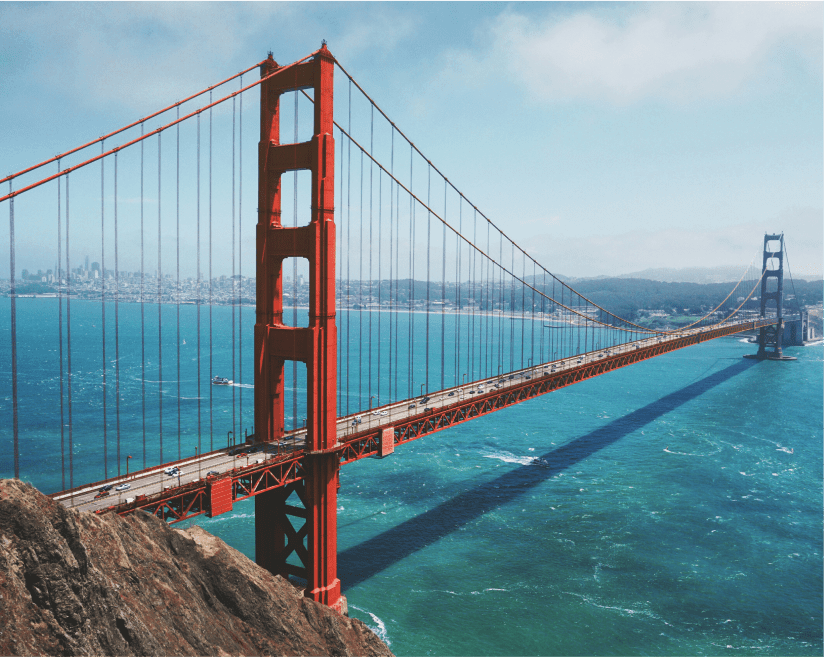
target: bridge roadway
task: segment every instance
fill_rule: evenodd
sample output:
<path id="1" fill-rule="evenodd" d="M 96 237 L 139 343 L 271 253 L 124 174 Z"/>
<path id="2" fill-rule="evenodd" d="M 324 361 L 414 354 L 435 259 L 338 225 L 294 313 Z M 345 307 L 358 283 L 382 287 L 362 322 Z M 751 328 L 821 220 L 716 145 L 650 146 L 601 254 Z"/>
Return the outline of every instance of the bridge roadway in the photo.
<path id="1" fill-rule="evenodd" d="M 513 404 L 630 364 L 707 340 L 775 323 L 772 318 L 727 324 L 713 329 L 690 329 L 664 336 L 657 335 L 641 340 L 536 365 L 339 418 L 337 432 L 342 464 L 381 453 L 381 433 L 392 427 L 396 445 Z M 305 455 L 305 429 L 287 432 L 280 444 L 245 444 L 224 448 L 196 457 L 184 459 L 50 495 L 67 506 L 100 513 L 106 510 L 122 513 L 141 508 L 154 512 L 173 522 L 209 511 L 205 493 L 208 484 L 229 474 L 233 477 L 232 498 L 237 501 L 300 478 L 300 461 Z M 261 473 L 275 467 L 281 474 L 263 484 Z M 94 499 L 103 485 L 112 485 L 108 495 Z M 163 469 L 177 465 L 180 474 L 168 475 Z M 126 483 L 130 488 L 120 491 L 115 489 Z M 173 498 L 178 501 L 171 505 L 164 503 Z"/>

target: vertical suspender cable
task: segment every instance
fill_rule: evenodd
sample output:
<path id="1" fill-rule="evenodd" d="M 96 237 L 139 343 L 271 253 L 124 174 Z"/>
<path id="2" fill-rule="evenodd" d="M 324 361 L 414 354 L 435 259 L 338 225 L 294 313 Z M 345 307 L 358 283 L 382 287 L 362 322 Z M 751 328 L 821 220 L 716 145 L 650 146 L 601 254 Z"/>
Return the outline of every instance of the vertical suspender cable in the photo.
<path id="1" fill-rule="evenodd" d="M 13 444 L 14 478 L 19 480 L 19 442 L 18 409 L 17 374 L 17 344 L 16 321 L 15 261 L 14 210 L 14 198 L 11 197 L 9 207 L 10 260 L 10 291 L 11 313 L 11 339 L 12 361 L 12 394 L 13 416 Z M 10 179 L 9 184 L 10 194 L 12 190 L 12 182 Z"/>
<path id="2" fill-rule="evenodd" d="M 362 354 L 363 348 L 363 241 L 363 167 L 364 159 L 363 152 L 361 149 L 360 166 L 360 188 L 359 211 L 359 236 L 358 253 L 359 269 L 358 292 L 359 307 L 358 312 L 358 333 L 359 337 L 358 354 L 358 410 L 362 410 L 362 386 L 363 358 Z"/>
<path id="3" fill-rule="evenodd" d="M 395 389 L 396 395 L 399 399 L 401 394 L 398 389 L 399 365 L 399 350 L 400 346 L 399 331 L 400 309 L 399 297 L 400 277 L 400 252 L 399 248 L 400 240 L 400 185 L 396 183 L 395 190 L 395 209 L 397 226 L 396 229 L 395 252 L 395 291 L 397 307 L 395 321 Z"/>
<path id="4" fill-rule="evenodd" d="M 431 165 L 427 170 L 428 174 L 427 187 L 427 253 L 426 257 L 427 267 L 426 298 L 426 327 L 425 332 L 426 336 L 425 343 L 425 389 L 428 394 L 429 390 L 429 355 L 430 348 L 429 344 L 430 322 L 430 271 L 431 249 L 431 209 L 431 175 Z"/>
<path id="5" fill-rule="evenodd" d="M 341 239 L 336 239 L 337 256 L 336 261 L 336 307 L 339 313 L 342 305 L 343 267 L 343 235 L 341 231 Z M 338 332 L 337 375 L 337 406 L 338 412 L 342 411 L 343 372 L 342 361 L 343 351 L 342 347 L 343 339 L 343 330 Z M 339 149 L 340 155 L 340 164 L 336 169 L 337 181 L 336 188 L 339 192 L 339 199 L 337 207 L 341 209 L 338 218 L 339 226 L 343 220 L 343 177 L 344 147 Z M 339 129 L 339 143 L 343 143 L 343 130 Z"/>
<path id="6" fill-rule="evenodd" d="M 162 358 L 162 269 L 161 213 L 161 190 L 162 153 L 161 132 L 158 132 L 158 202 L 158 250 L 157 273 L 157 295 L 158 317 L 158 411 L 159 423 L 158 427 L 160 463 L 163 463 L 163 408 L 162 387 L 163 381 Z"/>
<path id="7" fill-rule="evenodd" d="M 196 335 L 197 343 L 197 423 L 197 438 L 198 454 L 202 454 L 201 434 L 202 430 L 201 399 L 201 273 L 201 227 L 200 223 L 201 213 L 201 197 L 200 178 L 201 156 L 201 115 L 197 114 L 196 178 L 196 193 L 197 197 L 196 208 L 196 286 L 196 315 L 197 331 Z"/>
<path id="8" fill-rule="evenodd" d="M 581 345 L 581 327 L 580 316 L 577 316 L 575 320 L 576 324 L 576 351 L 579 356 L 582 352 Z M 576 293 L 577 299 L 577 307 L 580 308 L 582 304 L 580 294 Z"/>
<path id="9" fill-rule="evenodd" d="M 389 361 L 388 372 L 389 379 L 388 384 L 388 399 L 391 403 L 395 398 L 392 391 L 393 373 L 393 344 L 396 348 L 396 342 L 393 338 L 393 318 L 396 314 L 395 308 L 396 300 L 394 289 L 393 249 L 395 241 L 394 233 L 394 127 L 392 125 L 390 133 L 390 139 L 391 143 L 390 152 L 389 206 L 389 222 L 390 228 L 389 251 L 389 324 L 388 359 Z"/>
<path id="10" fill-rule="evenodd" d="M 383 340 L 382 331 L 382 301 L 383 297 L 382 292 L 382 252 L 383 248 L 382 237 L 382 184 L 383 174 L 379 169 L 379 192 L 378 215 L 378 313 L 377 334 L 378 338 L 377 367 L 377 397 L 378 405 L 381 405 L 381 374 L 383 371 L 381 366 L 382 362 L 382 344 Z"/>
<path id="11" fill-rule="evenodd" d="M 504 286 L 504 272 L 501 268 L 499 279 L 500 296 L 499 335 L 499 342 L 498 361 L 499 372 L 503 371 L 504 359 Z M 503 233 L 499 231 L 499 256 L 498 260 L 503 267 Z"/>
<path id="12" fill-rule="evenodd" d="M 468 355 L 469 377 L 470 381 L 474 381 L 475 375 L 475 344 L 476 340 L 475 333 L 476 288 L 475 290 L 476 280 L 475 274 L 477 251 L 473 249 L 470 254 L 470 264 L 469 291 L 471 303 L 471 309 L 472 313 L 471 322 L 470 338 L 468 346 Z M 477 210 L 473 208 L 473 238 L 472 243 L 477 245 Z"/>
<path id="13" fill-rule="evenodd" d="M 115 266 L 114 268 L 115 276 L 115 365 L 116 385 L 115 389 L 116 397 L 116 441 L 117 473 L 120 477 L 120 465 L 121 461 L 120 448 L 120 375 L 119 350 L 119 274 L 118 251 L 118 219 L 117 215 L 118 193 L 118 155 L 117 151 L 114 155 L 114 247 Z"/>
<path id="14" fill-rule="evenodd" d="M 102 376 L 103 442 L 104 479 L 108 479 L 107 421 L 107 392 L 106 329 L 106 310 L 105 306 L 106 298 L 105 238 L 104 221 L 104 187 L 105 157 L 101 161 L 101 303 L 102 325 L 102 359 L 103 363 Z M 101 144 L 101 152 L 105 152 L 105 139 Z"/>
<path id="15" fill-rule="evenodd" d="M 515 279 L 513 275 L 510 287 L 510 371 L 514 371 L 515 329 Z M 512 243 L 511 254 L 511 270 L 514 275 L 515 269 L 515 254 L 514 243 Z"/>
<path id="16" fill-rule="evenodd" d="M 535 365 L 535 314 L 535 292 L 534 288 L 537 284 L 536 265 L 533 260 L 533 282 L 531 313 L 531 325 L 532 329 L 531 340 L 531 348 L 530 352 L 533 366 Z"/>
<path id="17" fill-rule="evenodd" d="M 346 415 L 349 416 L 350 384 L 349 376 L 350 370 L 349 350 L 351 339 L 350 326 L 351 304 L 350 298 L 351 286 L 350 268 L 351 244 L 351 138 L 348 138 L 347 161 L 347 219 L 346 234 L 347 250 L 346 258 L 347 264 L 346 301 L 346 348 L 345 352 L 346 368 Z M 351 124 L 351 105 L 352 83 L 350 78 L 348 89 L 348 134 L 352 135 Z"/>
<path id="18" fill-rule="evenodd" d="M 69 248 L 70 238 L 69 222 L 70 214 L 69 196 L 70 196 L 69 177 L 67 173 L 66 178 L 66 278 L 67 286 L 66 301 L 67 317 L 66 321 L 67 331 L 67 395 L 69 438 L 68 444 L 69 460 L 69 488 L 73 490 L 73 428 L 72 405 L 72 387 L 71 312 L 70 302 L 71 298 L 70 252 Z"/>
<path id="19" fill-rule="evenodd" d="M 214 441 L 213 422 L 213 388 L 211 381 L 214 375 L 213 372 L 213 283 L 212 260 L 212 151 L 213 135 L 212 108 L 210 107 L 209 112 L 209 173 L 208 190 L 209 206 L 208 210 L 209 214 L 209 236 L 208 267 L 209 289 L 209 375 L 210 382 L 209 391 L 209 415 L 210 437 L 210 452 L 214 450 L 213 439 Z M 212 101 L 212 93 L 210 90 L 210 106 Z"/>
<path id="20" fill-rule="evenodd" d="M 553 303 L 551 307 L 550 313 L 549 345 L 549 357 L 554 362 L 557 358 L 557 350 L 553 351 L 553 345 L 557 346 L 555 339 L 555 333 L 556 329 L 553 323 L 555 315 L 555 311 L 557 308 L 557 304 Z M 553 282 L 552 299 L 555 299 L 555 280 L 553 277 Z"/>
<path id="21" fill-rule="evenodd" d="M 526 287 L 522 285 L 521 287 L 522 291 L 521 314 L 521 357 L 520 368 L 524 368 L 525 342 L 525 291 Z M 522 273 L 521 278 L 525 281 L 525 264 L 526 256 L 522 251 Z"/>
<path id="22" fill-rule="evenodd" d="M 442 326 L 441 335 L 441 366 L 440 389 L 445 389 L 445 321 L 446 299 L 446 283 L 445 279 L 446 269 L 446 223 L 442 223 L 442 275 L 441 298 L 441 322 Z M 446 220 L 447 212 L 447 184 L 445 180 L 444 207 L 444 220 Z"/>
<path id="23" fill-rule="evenodd" d="M 414 319 L 413 313 L 415 292 L 414 287 L 414 271 L 415 223 L 414 219 L 415 209 L 413 197 L 410 194 L 409 227 L 410 225 L 410 254 L 409 258 L 410 266 L 409 293 L 408 348 L 408 391 L 409 389 L 408 398 L 412 398 L 414 393 L 413 367 L 414 355 L 413 329 Z M 410 182 L 409 189 L 413 190 L 413 160 L 414 150 L 410 146 Z"/>
<path id="24" fill-rule="evenodd" d="M 486 265 L 486 282 L 484 286 L 486 289 L 486 303 L 483 310 L 484 314 L 484 350 L 486 354 L 484 358 L 485 376 L 490 376 L 492 368 L 492 348 L 491 341 L 492 337 L 489 331 L 491 320 L 492 304 L 490 301 L 490 291 L 489 282 L 490 278 L 493 274 L 492 265 L 492 260 L 489 258 L 483 258 Z M 488 221 L 486 223 L 486 253 L 493 253 L 489 249 L 490 229 L 490 225 Z"/>
<path id="25" fill-rule="evenodd" d="M 180 358 L 181 337 L 180 332 L 180 123 L 176 127 L 176 273 L 175 292 L 176 314 L 176 359 L 177 399 L 177 435 L 178 459 L 182 459 L 181 438 L 181 391 Z M 178 105 L 177 112 L 178 120 L 180 111 Z"/>
<path id="26" fill-rule="evenodd" d="M 142 468 L 146 469 L 146 409 L 145 386 L 145 371 L 146 367 L 145 356 L 145 317 L 144 308 L 145 304 L 144 289 L 145 276 L 144 265 L 144 142 L 141 140 L 140 163 L 140 302 L 141 324 L 141 394 L 142 416 Z M 141 122 L 141 137 L 144 133 L 144 124 Z"/>
<path id="27" fill-rule="evenodd" d="M 372 390 L 372 366 L 373 338 L 372 331 L 373 297 L 372 262 L 373 247 L 373 234 L 372 230 L 373 218 L 373 162 L 370 158 L 369 197 L 369 277 L 368 297 L 370 310 L 368 317 L 368 385 L 369 405 L 371 408 Z M 374 113 L 374 105 L 371 106 L 370 127 L 370 156 L 373 156 L 374 143 L 373 145 L 374 135 L 373 121 Z M 378 348 L 380 350 L 380 339 L 377 340 Z"/>
<path id="28" fill-rule="evenodd" d="M 235 314 L 236 309 L 235 302 L 235 278 L 236 264 L 235 260 L 236 246 L 235 232 L 236 180 L 236 97 L 233 97 L 232 152 L 232 192 L 231 197 L 232 209 L 231 213 L 232 231 L 232 278 L 232 288 L 231 335 L 232 363 L 232 435 L 236 442 L 238 436 L 236 414 L 236 387 L 233 383 L 236 379 L 236 357 Z"/>
<path id="29" fill-rule="evenodd" d="M 243 325 L 242 321 L 243 307 L 242 293 L 243 295 L 242 255 L 242 142 L 243 95 L 239 93 L 238 142 L 238 263 L 238 376 L 239 383 L 243 384 L 243 354 L 242 347 Z M 239 421 L 238 430 L 243 429 L 243 389 L 242 385 L 238 390 L 239 401 L 238 416 Z M 241 74 L 239 86 L 243 89 L 243 76 Z"/>
<path id="30" fill-rule="evenodd" d="M 462 305 L 461 298 L 462 288 L 461 283 L 462 271 L 461 269 L 462 241 L 459 236 L 462 235 L 462 215 L 463 199 L 459 196 L 458 200 L 459 204 L 459 229 L 456 238 L 457 248 L 456 271 L 456 330 L 455 353 L 455 385 L 457 386 L 461 381 L 460 372 L 461 323 Z"/>
<path id="31" fill-rule="evenodd" d="M 64 433 L 65 426 L 64 411 L 63 352 L 63 319 L 62 278 L 61 274 L 62 266 L 61 201 L 61 182 L 58 176 L 57 183 L 57 218 L 58 258 L 55 276 L 57 284 L 58 308 L 58 350 L 59 368 L 60 418 L 61 452 L 61 490 L 66 490 L 65 473 L 65 456 Z M 61 160 L 58 158 L 58 174 L 61 166 Z"/>
<path id="32" fill-rule="evenodd" d="M 542 363 L 547 362 L 548 358 L 545 357 L 545 334 L 546 332 L 544 328 L 545 315 L 546 285 L 546 270 L 543 273 L 542 287 L 541 289 L 542 293 L 541 300 L 540 323 L 540 358 Z"/>

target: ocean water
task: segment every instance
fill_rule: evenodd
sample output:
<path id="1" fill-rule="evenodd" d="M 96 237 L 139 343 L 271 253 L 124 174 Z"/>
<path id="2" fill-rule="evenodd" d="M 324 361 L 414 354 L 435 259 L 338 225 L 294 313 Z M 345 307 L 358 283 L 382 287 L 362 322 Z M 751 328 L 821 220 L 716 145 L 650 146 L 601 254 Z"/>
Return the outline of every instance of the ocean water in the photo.
<path id="1" fill-rule="evenodd" d="M 613 372 L 400 447 L 390 458 L 362 460 L 342 468 L 338 515 L 339 573 L 352 615 L 365 621 L 400 655 L 822 655 L 822 439 L 824 347 L 788 348 L 797 362 L 756 362 L 741 358 L 754 347 L 733 338 L 715 340 Z M 48 346 L 49 330 L 24 323 L 40 311 L 18 308 L 21 359 L 21 476 L 49 493 L 60 485 L 59 431 L 55 434 L 54 374 L 32 366 L 39 347 Z M 91 427 L 76 427 L 75 479 L 96 474 L 100 465 L 100 435 L 98 382 L 89 366 L 85 397 L 79 393 L 76 421 L 86 411 Z M 191 520 L 253 558 L 254 554 L 254 502 L 243 502 L 223 516 Z M 163 394 L 168 448 L 177 454 L 175 382 Z M 135 395 L 141 383 L 131 346 L 121 357 Z M 184 451 L 197 439 L 190 426 L 196 406 L 186 399 Z M 121 429 L 124 451 L 142 446 L 134 427 Z M 2 475 L 10 471 L 10 431 L 3 431 Z M 10 427 L 10 384 L 3 387 L 2 424 Z M 213 415 L 230 416 L 233 408 L 225 397 L 213 405 Z M 231 364 L 229 349 L 219 356 L 221 374 Z M 3 350 L 0 371 L 9 380 L 7 353 Z M 179 396 L 190 396 L 191 376 Z M 156 458 L 157 444 L 150 441 L 148 452 Z M 243 400 L 251 412 L 251 393 Z"/>

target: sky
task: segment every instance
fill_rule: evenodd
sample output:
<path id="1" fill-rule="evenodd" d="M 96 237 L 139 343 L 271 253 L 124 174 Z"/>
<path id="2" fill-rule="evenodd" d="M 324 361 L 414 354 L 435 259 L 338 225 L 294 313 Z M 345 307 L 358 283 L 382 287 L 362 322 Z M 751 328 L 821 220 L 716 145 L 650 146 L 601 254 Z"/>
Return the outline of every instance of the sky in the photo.
<path id="1" fill-rule="evenodd" d="M 650 268 L 747 265 L 759 248 L 765 231 L 784 232 L 794 276 L 822 277 L 824 170 L 822 58 L 823 3 L 431 3 L 30 3 L 1 2 L 0 11 L 0 174 L 6 175 L 104 134 L 263 60 L 269 50 L 282 65 L 316 51 L 324 38 L 331 52 L 438 168 L 481 210 L 551 271 L 572 277 L 619 275 Z"/>

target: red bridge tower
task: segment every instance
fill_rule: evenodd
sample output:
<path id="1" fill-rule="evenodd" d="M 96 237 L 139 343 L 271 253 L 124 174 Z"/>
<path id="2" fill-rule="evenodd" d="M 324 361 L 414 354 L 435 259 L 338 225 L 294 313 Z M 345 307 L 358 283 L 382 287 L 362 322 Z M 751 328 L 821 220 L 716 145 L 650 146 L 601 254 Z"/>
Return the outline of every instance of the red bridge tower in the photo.
<path id="1" fill-rule="evenodd" d="M 339 460 L 336 431 L 337 335 L 335 320 L 335 261 L 333 87 L 334 59 L 325 44 L 313 58 L 261 83 L 261 132 L 259 148 L 259 205 L 257 231 L 257 290 L 255 334 L 255 377 L 254 410 L 256 440 L 270 442 L 284 438 L 284 369 L 286 361 L 301 361 L 307 366 L 307 442 L 302 481 L 255 496 L 256 562 L 274 574 L 296 575 L 307 580 L 306 596 L 340 610 L 342 602 L 337 570 L 337 495 Z M 309 264 L 309 328 L 290 327 L 283 324 L 283 260 L 292 257 L 306 258 Z M 282 93 L 310 89 L 314 90 L 314 131 L 310 142 L 281 145 L 279 131 L 279 103 Z M 281 224 L 281 174 L 296 170 L 312 171 L 311 221 L 307 226 L 285 227 Z M 271 55 L 261 68 L 262 78 L 279 69 Z M 288 503 L 293 492 L 302 501 L 303 509 Z M 297 531 L 288 516 L 304 520 L 302 528 Z M 293 552 L 302 565 L 286 562 Z"/>

